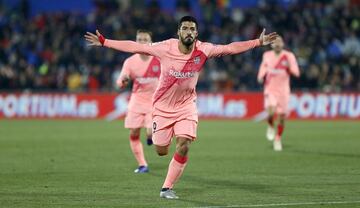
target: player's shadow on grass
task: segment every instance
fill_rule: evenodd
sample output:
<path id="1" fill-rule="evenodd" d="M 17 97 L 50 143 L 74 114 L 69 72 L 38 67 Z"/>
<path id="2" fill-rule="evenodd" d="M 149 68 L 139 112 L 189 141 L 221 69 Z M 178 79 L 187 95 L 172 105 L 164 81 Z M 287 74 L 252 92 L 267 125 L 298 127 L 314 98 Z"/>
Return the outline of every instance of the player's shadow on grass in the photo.
<path id="1" fill-rule="evenodd" d="M 309 154 L 314 155 L 329 156 L 334 157 L 351 158 L 360 158 L 360 154 L 344 153 L 329 152 L 319 151 L 314 151 L 302 149 L 299 149 L 287 148 L 287 151 L 299 154 Z"/>
<path id="2" fill-rule="evenodd" d="M 223 203 L 216 203 L 216 198 L 212 201 L 214 202 L 210 202 L 208 197 L 205 197 L 205 200 L 195 200 L 203 197 L 196 197 L 196 195 L 200 195 L 204 193 L 208 196 L 208 189 L 200 187 L 194 188 L 187 187 L 186 190 L 186 192 L 181 190 L 179 190 L 180 198 L 177 200 L 180 201 L 185 202 L 193 204 L 192 206 L 186 206 L 189 207 L 195 207 L 199 206 L 202 207 L 215 206 L 213 207 L 219 206 L 223 206 Z"/>
<path id="3" fill-rule="evenodd" d="M 163 177 L 161 178 L 166 177 L 163 175 L 167 173 L 166 172 L 168 168 L 168 164 L 156 163 L 151 163 L 150 168 L 150 170 L 148 174 L 154 176 L 159 177 Z"/>
<path id="4" fill-rule="evenodd" d="M 195 204 L 195 206 L 206 206 L 206 207 L 210 206 L 214 206 L 214 207 L 218 206 L 222 206 L 224 204 L 222 203 L 217 203 L 206 201 L 207 202 L 203 201 L 193 200 L 183 198 L 179 198 L 181 199 L 178 199 L 178 201 L 181 201 Z"/>
<path id="5" fill-rule="evenodd" d="M 204 186 L 204 184 L 208 187 L 212 189 L 221 189 L 225 188 L 226 189 L 243 190 L 251 192 L 262 193 L 268 193 L 272 191 L 270 186 L 262 184 L 249 183 L 245 183 L 239 180 L 239 181 L 221 179 L 207 178 L 203 178 L 196 176 L 190 175 L 186 175 L 188 176 L 184 176 L 183 180 L 193 183 L 197 183 L 201 185 L 199 186 Z"/>
<path id="6" fill-rule="evenodd" d="M 265 194 L 272 193 L 276 192 L 270 188 L 272 187 L 266 185 L 260 184 L 256 184 L 244 183 L 240 181 L 229 180 L 208 178 L 204 178 L 196 176 L 187 175 L 181 179 L 192 184 L 199 184 L 198 188 L 186 188 L 188 193 L 193 193 L 189 196 L 184 196 L 180 197 L 179 201 L 182 201 L 192 203 L 198 206 L 202 206 L 206 207 L 211 206 L 223 206 L 223 203 L 216 203 L 217 199 L 223 196 L 222 189 L 230 190 L 228 189 L 234 190 L 245 191 Z M 203 201 L 191 199 L 194 198 L 199 199 L 203 192 L 209 193 L 209 189 L 213 190 L 217 190 L 218 195 L 213 195 L 210 202 L 208 198 L 204 197 L 207 199 Z M 178 193 L 181 193 L 180 189 Z"/>

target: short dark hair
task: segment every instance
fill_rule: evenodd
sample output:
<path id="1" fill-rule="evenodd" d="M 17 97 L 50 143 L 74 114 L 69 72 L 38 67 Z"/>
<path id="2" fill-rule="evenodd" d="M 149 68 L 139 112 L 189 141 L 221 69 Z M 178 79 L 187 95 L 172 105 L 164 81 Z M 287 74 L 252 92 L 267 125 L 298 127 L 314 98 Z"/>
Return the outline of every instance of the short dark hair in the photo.
<path id="1" fill-rule="evenodd" d="M 137 34 L 141 33 L 145 33 L 149 34 L 149 35 L 152 40 L 152 32 L 150 30 L 144 29 L 138 29 L 136 33 Z"/>
<path id="2" fill-rule="evenodd" d="M 179 30 L 183 22 L 194 22 L 196 26 L 196 29 L 198 29 L 198 23 L 195 17 L 191 16 L 183 16 L 180 20 L 178 26 L 178 28 Z"/>

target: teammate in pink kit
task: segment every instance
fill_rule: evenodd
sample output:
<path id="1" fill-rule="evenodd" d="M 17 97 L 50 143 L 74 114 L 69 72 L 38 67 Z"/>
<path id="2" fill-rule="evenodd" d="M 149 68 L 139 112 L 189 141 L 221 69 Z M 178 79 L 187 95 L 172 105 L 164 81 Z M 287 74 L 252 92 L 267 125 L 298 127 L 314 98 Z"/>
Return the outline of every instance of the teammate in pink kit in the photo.
<path id="1" fill-rule="evenodd" d="M 295 57 L 293 53 L 284 49 L 284 43 L 282 38 L 279 37 L 271 44 L 272 50 L 264 53 L 257 78 L 259 83 L 264 83 L 264 105 L 268 113 L 268 127 L 266 136 L 270 142 L 274 140 L 273 145 L 275 151 L 281 151 L 282 149 L 281 137 L 284 130 L 285 119 L 288 109 L 288 104 L 290 96 L 290 74 L 296 77 L 300 76 L 299 68 Z M 279 118 L 279 123 L 277 127 L 277 131 L 275 136 L 274 121 L 274 115 L 277 114 Z"/>
<path id="2" fill-rule="evenodd" d="M 160 81 L 153 98 L 153 139 L 158 155 L 167 155 L 173 137 L 176 137 L 176 151 L 169 165 L 167 176 L 160 192 L 160 197 L 170 199 L 177 199 L 178 197 L 173 190 L 174 185 L 178 180 L 182 174 L 188 160 L 188 153 L 191 142 L 196 139 L 196 134 L 198 119 L 196 104 L 196 94 L 195 89 L 200 71 L 208 58 L 218 57 L 226 55 L 238 54 L 246 51 L 261 45 L 269 45 L 277 36 L 276 32 L 265 36 L 265 29 L 261 34 L 259 38 L 254 40 L 239 42 L 234 42 L 227 45 L 217 45 L 197 40 L 198 34 L 198 25 L 196 19 L 190 16 L 186 16 L 180 19 L 177 32 L 179 39 L 170 39 L 157 43 L 149 45 L 145 45 L 130 41 L 120 41 L 105 39 L 97 30 L 96 34 L 88 33 L 84 36 L 90 43 L 90 45 L 103 46 L 126 52 L 147 54 L 155 56 L 160 59 L 161 67 Z"/>
<path id="3" fill-rule="evenodd" d="M 151 114 L 152 104 L 152 98 L 157 86 L 160 73 L 160 61 L 155 57 L 142 54 L 135 54 L 125 60 L 120 74 L 117 80 L 117 85 L 121 88 L 125 88 L 131 79 L 133 81 L 132 92 L 128 106 L 127 113 L 125 120 L 125 128 L 130 129 L 130 145 L 132 152 L 138 163 L 138 168 L 133 172 L 138 173 L 145 173 L 149 171 L 147 161 L 146 163 L 142 144 L 140 140 L 140 132 L 141 128 L 146 128 L 147 140 L 148 145 L 152 145 L 152 118 Z M 151 32 L 146 30 L 137 30 L 136 42 L 143 44 L 150 44 L 152 41 Z"/>

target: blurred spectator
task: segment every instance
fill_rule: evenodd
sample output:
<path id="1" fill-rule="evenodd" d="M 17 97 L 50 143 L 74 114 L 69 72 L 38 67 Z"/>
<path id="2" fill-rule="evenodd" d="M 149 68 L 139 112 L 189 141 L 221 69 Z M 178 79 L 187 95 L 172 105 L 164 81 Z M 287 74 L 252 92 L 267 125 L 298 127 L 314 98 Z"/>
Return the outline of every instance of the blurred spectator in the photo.
<path id="1" fill-rule="evenodd" d="M 220 44 L 257 38 L 264 26 L 268 32 L 276 31 L 283 36 L 287 46 L 296 53 L 303 75 L 294 82 L 294 89 L 318 90 L 329 91 L 360 90 L 360 11 L 359 4 L 350 5 L 352 1 L 289 1 L 286 7 L 269 1 L 260 1 L 257 8 L 231 8 L 214 0 L 177 0 L 174 15 L 162 10 L 157 0 L 138 0 L 134 1 L 124 0 L 94 0 L 95 9 L 85 16 L 71 12 L 62 12 L 38 14 L 30 16 L 28 1 L 24 0 L 15 8 L 10 8 L 0 2 L 0 90 L 29 90 L 109 91 L 114 90 L 114 81 L 119 73 L 123 60 L 130 55 L 111 50 L 99 48 L 89 49 L 82 36 L 87 31 L 93 31 L 97 28 L 107 37 L 114 39 L 133 39 L 137 28 L 145 28 L 153 31 L 155 41 L 176 37 L 177 19 L 183 15 L 194 14 L 192 6 L 197 3 L 201 9 L 199 19 L 199 40 Z M 256 74 L 263 51 L 270 48 L 261 48 L 241 55 L 212 60 L 207 63 L 199 79 L 198 89 L 218 92 L 234 90 L 258 90 L 262 87 L 256 84 Z"/>

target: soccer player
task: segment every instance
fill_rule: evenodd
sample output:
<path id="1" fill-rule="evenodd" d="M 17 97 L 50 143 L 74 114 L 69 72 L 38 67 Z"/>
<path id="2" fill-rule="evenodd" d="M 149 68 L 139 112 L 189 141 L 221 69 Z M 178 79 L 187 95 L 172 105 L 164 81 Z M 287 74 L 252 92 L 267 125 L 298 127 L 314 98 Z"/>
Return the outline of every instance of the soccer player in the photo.
<path id="1" fill-rule="evenodd" d="M 88 32 L 85 36 L 86 40 L 90 42 L 90 45 L 103 46 L 116 49 L 124 52 L 149 54 L 159 58 L 161 65 L 161 72 L 159 84 L 153 97 L 153 140 L 157 152 L 160 156 L 168 154 L 170 144 L 174 136 L 176 139 L 176 151 L 169 165 L 167 174 L 164 183 L 160 192 L 160 197 L 170 199 L 177 199 L 178 197 L 173 190 L 174 185 L 178 180 L 182 174 L 187 163 L 190 145 L 196 138 L 198 119 L 196 104 L 196 94 L 195 89 L 200 71 L 208 58 L 217 57 L 227 55 L 238 54 L 261 45 L 269 45 L 277 36 L 276 32 L 265 36 L 265 29 L 258 39 L 240 42 L 234 42 L 227 45 L 215 45 L 210 43 L 202 42 L 197 39 L 198 35 L 198 24 L 196 18 L 189 16 L 185 16 L 180 19 L 178 26 L 178 39 L 170 39 L 157 43 L 149 45 L 139 44 L 132 41 L 119 41 L 106 39 L 96 30 L 96 35 Z"/>
<path id="2" fill-rule="evenodd" d="M 132 152 L 138 163 L 138 168 L 133 172 L 138 173 L 147 173 L 149 170 L 148 165 L 145 159 L 143 148 L 140 138 L 140 132 L 141 128 L 146 128 L 147 140 L 148 145 L 152 145 L 152 118 L 151 114 L 152 104 L 152 98 L 157 86 L 160 73 L 160 61 L 155 57 L 142 54 L 135 54 L 125 60 L 120 74 L 117 80 L 117 84 L 121 89 L 127 86 L 131 79 L 133 82 L 132 91 L 125 119 L 125 128 L 130 129 L 130 145 Z M 143 44 L 150 44 L 152 41 L 152 33 L 149 31 L 141 29 L 137 31 L 136 38 L 136 42 Z"/>
<path id="3" fill-rule="evenodd" d="M 269 141 L 273 141 L 273 147 L 275 151 L 281 151 L 282 149 L 281 137 L 285 126 L 285 118 L 287 113 L 290 94 L 290 74 L 296 77 L 300 76 L 299 68 L 295 57 L 293 53 L 284 49 L 284 41 L 280 36 L 271 44 L 272 50 L 264 53 L 257 78 L 259 83 L 264 83 L 264 105 L 268 113 L 268 126 L 266 136 Z M 276 135 L 275 136 L 274 121 L 274 115 L 278 115 L 279 119 Z"/>

